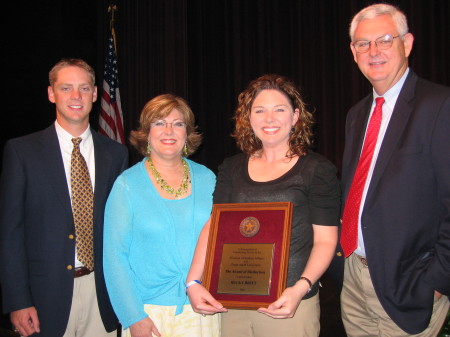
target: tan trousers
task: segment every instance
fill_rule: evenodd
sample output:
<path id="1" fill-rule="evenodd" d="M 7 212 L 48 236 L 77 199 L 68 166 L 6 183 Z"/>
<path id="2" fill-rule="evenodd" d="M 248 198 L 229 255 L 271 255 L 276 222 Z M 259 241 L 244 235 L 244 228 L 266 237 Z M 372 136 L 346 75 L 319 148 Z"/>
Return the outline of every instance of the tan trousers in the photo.
<path id="1" fill-rule="evenodd" d="M 320 311 L 319 296 L 318 294 L 311 298 L 302 301 L 297 310 L 293 318 L 281 319 L 275 319 L 254 310 L 229 310 L 221 315 L 222 323 L 222 330 L 221 337 L 314 337 L 319 335 L 320 329 Z"/>
<path id="2" fill-rule="evenodd" d="M 348 337 L 404 337 L 408 336 L 423 337 L 432 337 L 437 335 L 446 317 L 449 307 L 449 301 L 447 297 L 443 296 L 438 300 L 435 299 L 432 316 L 429 326 L 421 333 L 412 335 L 408 334 L 396 325 L 390 318 L 384 310 L 376 295 L 369 272 L 369 268 L 363 265 L 359 258 L 354 253 L 345 260 L 344 279 L 344 283 L 341 295 L 341 310 L 344 326 Z"/>
<path id="3" fill-rule="evenodd" d="M 68 323 L 64 337 L 113 337 L 117 336 L 117 332 L 115 331 L 108 333 L 105 329 L 101 319 L 96 296 L 94 272 L 87 275 L 80 277 L 74 279 L 74 286 L 71 310 Z"/>

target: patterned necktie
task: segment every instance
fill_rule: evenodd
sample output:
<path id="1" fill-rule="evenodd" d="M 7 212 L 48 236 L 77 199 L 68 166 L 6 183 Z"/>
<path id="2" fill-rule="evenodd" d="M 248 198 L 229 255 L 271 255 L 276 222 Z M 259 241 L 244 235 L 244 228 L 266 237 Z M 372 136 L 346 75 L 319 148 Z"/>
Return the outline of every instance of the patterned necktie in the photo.
<path id="1" fill-rule="evenodd" d="M 72 139 L 74 146 L 71 157 L 71 181 L 72 207 L 75 225 L 76 243 L 77 256 L 79 261 L 90 270 L 94 270 L 93 243 L 93 191 L 90 176 L 86 162 L 80 151 L 79 145 L 83 138 L 78 137 Z"/>
<path id="2" fill-rule="evenodd" d="M 350 189 L 344 209 L 342 221 L 342 233 L 340 241 L 345 257 L 347 257 L 357 248 L 358 226 L 359 215 L 362 196 L 369 170 L 372 160 L 381 124 L 382 116 L 382 106 L 385 101 L 383 97 L 378 97 L 376 100 L 376 105 L 368 126 L 362 152 L 358 163 Z"/>

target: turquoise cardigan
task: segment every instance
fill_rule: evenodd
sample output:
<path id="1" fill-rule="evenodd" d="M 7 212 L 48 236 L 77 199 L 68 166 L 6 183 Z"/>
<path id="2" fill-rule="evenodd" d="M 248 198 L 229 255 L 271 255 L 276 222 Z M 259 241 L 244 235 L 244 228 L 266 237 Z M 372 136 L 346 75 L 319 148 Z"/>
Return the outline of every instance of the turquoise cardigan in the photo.
<path id="1" fill-rule="evenodd" d="M 177 305 L 177 314 L 182 313 L 182 306 L 189 303 L 185 290 L 185 282 L 199 234 L 210 215 L 212 207 L 212 195 L 215 185 L 215 175 L 206 167 L 188 160 L 192 184 L 191 201 L 191 220 L 192 230 L 186 231 L 181 239 L 190 241 L 190 257 L 182 256 L 176 244 L 175 235 L 181 235 L 175 229 L 173 218 L 166 204 L 166 200 L 161 198 L 146 171 L 145 159 L 121 174 L 117 179 L 108 198 L 105 211 L 104 234 L 104 274 L 109 295 L 114 309 L 123 327 L 126 328 L 148 316 L 144 310 L 144 304 L 150 304 L 168 306 Z"/>

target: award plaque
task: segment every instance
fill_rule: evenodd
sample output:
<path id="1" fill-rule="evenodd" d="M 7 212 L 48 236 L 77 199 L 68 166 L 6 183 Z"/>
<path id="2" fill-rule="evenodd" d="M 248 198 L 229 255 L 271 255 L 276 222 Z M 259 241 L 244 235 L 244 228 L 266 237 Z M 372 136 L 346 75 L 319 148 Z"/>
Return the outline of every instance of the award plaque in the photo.
<path id="1" fill-rule="evenodd" d="M 205 265 L 203 283 L 213 296 L 227 308 L 242 309 L 256 309 L 262 307 L 266 307 L 280 296 L 286 286 L 291 230 L 293 204 L 289 202 L 273 202 L 271 203 L 252 203 L 214 204 L 211 219 L 210 230 Z"/>

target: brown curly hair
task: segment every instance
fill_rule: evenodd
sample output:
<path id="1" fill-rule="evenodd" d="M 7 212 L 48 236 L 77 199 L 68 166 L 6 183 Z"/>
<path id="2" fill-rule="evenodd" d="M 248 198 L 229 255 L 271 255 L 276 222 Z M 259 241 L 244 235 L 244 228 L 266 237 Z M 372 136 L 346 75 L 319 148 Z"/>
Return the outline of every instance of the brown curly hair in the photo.
<path id="1" fill-rule="evenodd" d="M 132 146 L 138 150 L 144 157 L 148 155 L 147 150 L 148 136 L 150 131 L 151 123 L 165 118 L 175 109 L 179 110 L 183 116 L 186 127 L 187 137 L 186 141 L 187 149 L 187 155 L 183 152 L 183 156 L 188 156 L 195 152 L 201 143 L 202 135 L 196 132 L 197 126 L 195 126 L 195 118 L 193 113 L 186 101 L 182 98 L 172 94 L 164 94 L 155 97 L 146 103 L 141 112 L 140 119 L 139 129 L 131 131 L 129 140 Z"/>
<path id="2" fill-rule="evenodd" d="M 274 74 L 265 74 L 250 83 L 246 89 L 238 95 L 238 105 L 233 118 L 236 123 L 235 130 L 232 135 L 235 139 L 238 146 L 243 152 L 249 155 L 254 155 L 263 148 L 261 140 L 256 137 L 250 123 L 250 114 L 253 103 L 256 97 L 261 91 L 270 89 L 279 91 L 287 97 L 293 109 L 299 109 L 299 117 L 289 136 L 289 149 L 286 154 L 286 157 L 291 158 L 295 156 L 304 156 L 312 144 L 314 119 L 312 113 L 308 111 L 297 86 L 290 80 L 282 76 Z"/>

